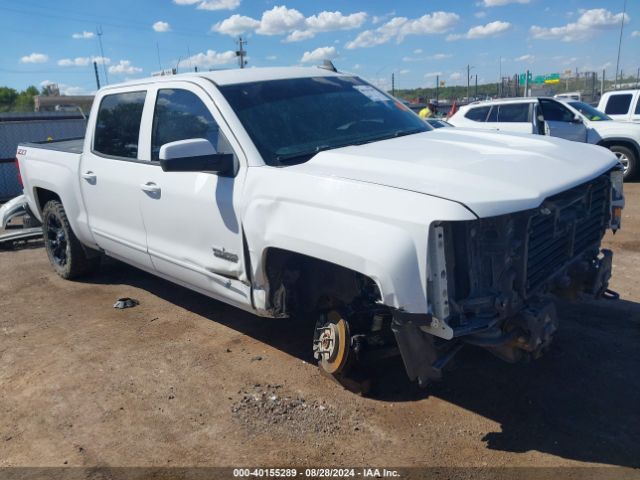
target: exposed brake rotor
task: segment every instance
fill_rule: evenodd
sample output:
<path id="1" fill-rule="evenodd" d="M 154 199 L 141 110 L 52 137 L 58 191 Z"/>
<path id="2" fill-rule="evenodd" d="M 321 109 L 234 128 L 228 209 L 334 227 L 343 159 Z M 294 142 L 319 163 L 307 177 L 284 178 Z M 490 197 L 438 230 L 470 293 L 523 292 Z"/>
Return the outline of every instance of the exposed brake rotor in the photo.
<path id="1" fill-rule="evenodd" d="M 344 319 L 340 313 L 335 310 L 331 310 L 320 318 L 316 326 L 313 345 L 314 356 L 321 368 L 327 373 L 334 375 L 341 373 L 347 365 L 349 359 L 351 347 L 351 339 L 348 322 Z"/>

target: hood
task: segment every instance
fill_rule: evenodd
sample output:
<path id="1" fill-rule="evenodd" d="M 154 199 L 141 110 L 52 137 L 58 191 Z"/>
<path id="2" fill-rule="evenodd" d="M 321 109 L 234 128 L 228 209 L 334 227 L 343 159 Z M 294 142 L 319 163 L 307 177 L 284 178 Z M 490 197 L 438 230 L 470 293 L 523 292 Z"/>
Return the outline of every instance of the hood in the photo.
<path id="1" fill-rule="evenodd" d="M 535 135 L 511 134 L 459 128 L 443 128 L 438 130 L 357 146 L 352 146 L 321 152 L 305 163 L 290 167 L 302 173 L 334 177 L 388 186 L 443 198 L 464 204 L 479 217 L 493 216 L 537 207 L 548 197 L 592 179 L 616 165 L 617 161 L 613 153 L 601 147 Z"/>
<path id="2" fill-rule="evenodd" d="M 610 137 L 618 135 L 624 137 L 629 137 L 638 142 L 640 142 L 640 123 L 628 121 L 590 121 L 587 126 L 596 131 L 602 138 Z"/>

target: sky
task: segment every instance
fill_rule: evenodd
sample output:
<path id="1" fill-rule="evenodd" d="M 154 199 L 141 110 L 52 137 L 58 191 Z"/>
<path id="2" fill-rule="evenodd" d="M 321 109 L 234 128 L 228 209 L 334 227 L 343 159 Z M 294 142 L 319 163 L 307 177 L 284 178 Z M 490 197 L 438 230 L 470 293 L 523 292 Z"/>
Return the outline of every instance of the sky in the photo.
<path id="1" fill-rule="evenodd" d="M 530 71 L 535 75 L 572 71 L 607 71 L 607 78 L 614 77 L 624 0 L 403 0 L 394 2 L 378 0 L 324 0 L 320 1 L 286 0 L 65 0 L 56 2 L 36 0 L 0 0 L 0 84 L 19 89 L 56 82 L 63 94 L 88 94 L 96 90 L 93 60 L 99 64 L 100 82 L 111 84 L 147 76 L 159 70 L 177 67 L 179 72 L 191 71 L 197 66 L 200 70 L 237 68 L 237 36 L 247 39 L 247 67 L 317 65 L 330 58 L 339 70 L 357 74 L 388 90 L 394 73 L 396 88 L 433 87 L 437 76 L 448 85 L 465 85 L 468 64 L 473 82 L 477 74 L 479 83 L 498 82 L 499 76 Z M 620 65 L 624 73 L 635 73 L 640 65 L 640 1 L 628 0 L 623 32 Z"/>

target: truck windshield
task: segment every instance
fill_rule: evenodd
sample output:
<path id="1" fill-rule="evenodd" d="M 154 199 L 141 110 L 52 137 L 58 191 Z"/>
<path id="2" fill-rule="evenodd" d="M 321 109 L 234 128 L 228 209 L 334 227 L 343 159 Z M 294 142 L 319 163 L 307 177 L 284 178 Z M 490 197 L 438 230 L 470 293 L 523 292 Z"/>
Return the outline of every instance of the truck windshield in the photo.
<path id="1" fill-rule="evenodd" d="M 567 103 L 577 110 L 591 121 L 608 121 L 612 119 L 609 116 L 586 103 L 577 101 L 572 101 Z"/>
<path id="2" fill-rule="evenodd" d="M 222 86 L 220 90 L 236 113 L 266 163 L 270 165 L 279 166 L 307 161 L 320 151 L 351 145 L 357 145 L 431 130 L 426 124 L 403 104 L 356 77 L 320 77 L 277 80 Z"/>

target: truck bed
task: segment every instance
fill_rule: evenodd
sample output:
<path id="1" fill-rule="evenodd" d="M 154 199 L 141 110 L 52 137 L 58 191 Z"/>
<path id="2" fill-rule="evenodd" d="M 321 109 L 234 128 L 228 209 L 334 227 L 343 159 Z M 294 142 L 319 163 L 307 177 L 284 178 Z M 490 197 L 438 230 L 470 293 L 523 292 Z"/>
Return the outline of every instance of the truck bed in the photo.
<path id="1" fill-rule="evenodd" d="M 84 141 L 84 137 L 77 138 L 67 139 L 53 141 L 35 142 L 23 143 L 24 146 L 57 151 L 70 153 L 81 154 L 83 150 Z"/>

